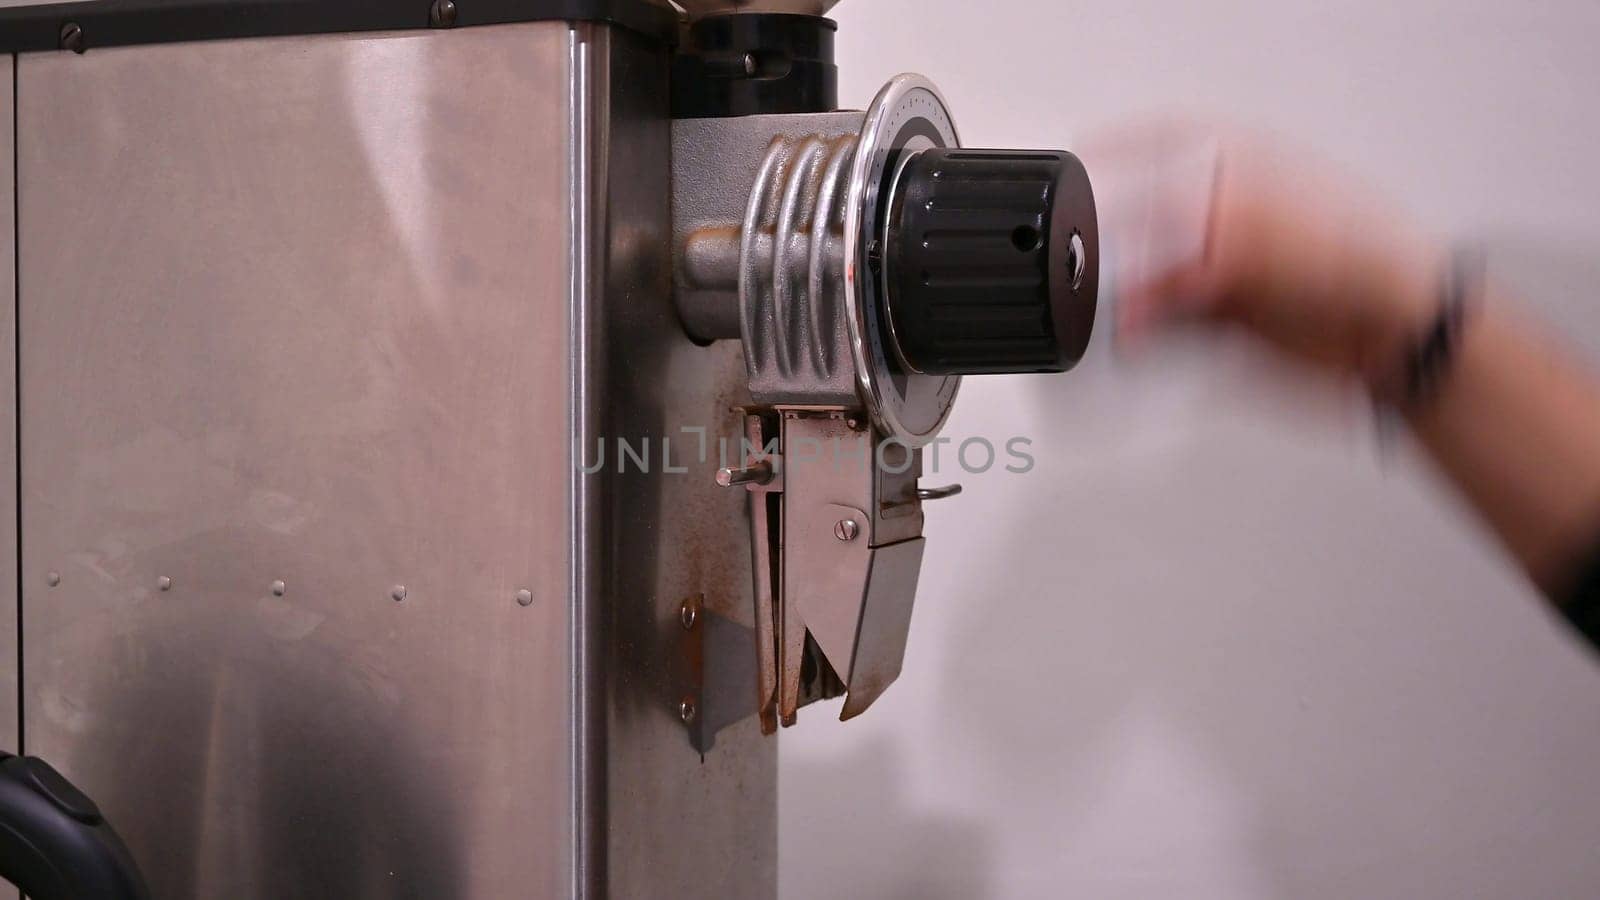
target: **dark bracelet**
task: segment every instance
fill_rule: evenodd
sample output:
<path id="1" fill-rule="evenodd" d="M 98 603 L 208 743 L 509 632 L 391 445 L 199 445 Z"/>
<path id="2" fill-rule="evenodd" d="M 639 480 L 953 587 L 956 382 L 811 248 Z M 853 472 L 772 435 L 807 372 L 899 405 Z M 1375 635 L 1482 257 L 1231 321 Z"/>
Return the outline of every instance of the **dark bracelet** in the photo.
<path id="1" fill-rule="evenodd" d="M 1552 594 L 1551 598 L 1560 614 L 1581 634 L 1589 640 L 1592 649 L 1600 652 L 1600 552 L 1596 552 L 1584 569 L 1563 589 Z"/>
<path id="2" fill-rule="evenodd" d="M 1453 254 L 1442 279 L 1438 311 L 1430 323 L 1406 349 L 1400 364 L 1391 378 L 1381 381 L 1375 391 L 1375 398 L 1380 406 L 1401 413 L 1411 413 L 1426 407 L 1436 399 L 1454 367 L 1473 305 L 1484 277 L 1483 254 L 1475 249 L 1461 249 Z"/>

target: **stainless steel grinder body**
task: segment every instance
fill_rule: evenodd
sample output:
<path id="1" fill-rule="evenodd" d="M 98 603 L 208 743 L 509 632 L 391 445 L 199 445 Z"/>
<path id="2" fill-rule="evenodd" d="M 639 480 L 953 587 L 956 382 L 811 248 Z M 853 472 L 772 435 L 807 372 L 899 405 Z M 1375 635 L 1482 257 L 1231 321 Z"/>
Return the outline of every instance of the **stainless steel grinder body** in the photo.
<path id="1" fill-rule="evenodd" d="M 684 338 L 669 302 L 667 42 L 613 23 L 561 21 L 102 47 L 88 18 L 89 52 L 25 51 L 4 58 L 0 153 L 16 152 L 16 198 L 4 183 L 3 302 L 3 378 L 19 372 L 21 578 L 1 577 L 0 676 L 22 689 L 0 689 L 0 740 L 52 760 L 114 818 L 160 897 L 770 896 L 776 888 L 775 749 L 750 723 L 726 731 L 704 759 L 684 738 L 681 603 L 695 595 L 750 618 L 741 500 L 662 472 L 660 436 L 676 421 L 720 427 L 743 380 L 736 346 L 701 349 Z M 587 475 L 580 447 L 650 438 L 652 465 Z M 17 573 L 14 536 L 0 535 L 5 561 Z"/>
<path id="2" fill-rule="evenodd" d="M 864 114 L 821 110 L 673 120 L 675 16 L 652 0 L 435 0 L 419 8 L 236 0 L 250 17 L 209 17 L 202 3 L 157 12 L 119 0 L 2 10 L 0 162 L 15 155 L 0 201 L 0 366 L 15 414 L 0 421 L 2 479 L 0 601 L 0 744 L 50 759 L 114 819 L 158 897 L 774 896 L 776 889 L 776 743 L 764 737 L 808 702 L 845 693 L 844 717 L 861 713 L 899 676 L 923 549 L 924 504 L 956 489 L 920 486 L 921 448 L 943 425 L 963 373 L 1064 370 L 1077 360 L 1093 314 L 1095 235 L 1087 184 L 1071 156 L 964 153 L 937 90 L 918 77 L 897 78 Z M 762 53 L 705 55 L 698 73 L 762 80 L 773 62 Z M 798 446 L 860 442 L 862 468 L 807 464 Z"/>

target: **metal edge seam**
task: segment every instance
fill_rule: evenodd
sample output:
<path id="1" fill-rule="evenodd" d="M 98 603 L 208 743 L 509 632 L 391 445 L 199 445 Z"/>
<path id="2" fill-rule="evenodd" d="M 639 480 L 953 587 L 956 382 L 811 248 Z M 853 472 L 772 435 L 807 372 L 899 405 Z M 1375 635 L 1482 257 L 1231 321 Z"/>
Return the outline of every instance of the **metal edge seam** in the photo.
<path id="1" fill-rule="evenodd" d="M 569 469 L 571 532 L 569 540 L 571 683 L 571 819 L 572 849 L 569 894 L 576 898 L 605 895 L 606 699 L 604 625 L 604 574 L 598 560 L 603 550 L 604 493 L 601 475 L 585 473 L 581 453 L 598 438 L 602 414 L 601 309 L 603 267 L 595 262 L 604 245 L 604 172 L 595 170 L 604 148 L 601 100 L 608 87 L 604 75 L 603 26 L 574 21 L 569 30 L 569 251 L 571 278 L 568 331 L 570 398 L 568 433 L 572 436 L 574 454 Z"/>
<path id="2" fill-rule="evenodd" d="M 17 730 L 17 754 L 24 753 L 25 723 L 25 705 L 23 650 L 22 510 L 21 377 L 21 236 L 20 59 L 14 52 L 10 55 L 12 102 L 11 130 L 13 246 L 12 250 L 13 302 L 13 360 L 12 437 L 15 448 L 14 471 L 15 487 L 16 567 L 15 622 Z"/>
<path id="3" fill-rule="evenodd" d="M 209 40 L 414 29 L 443 29 L 537 21 L 596 22 L 610 23 L 667 43 L 676 42 L 680 16 L 670 7 L 647 0 L 408 0 L 398 3 L 387 0 L 86 0 L 0 8 L 0 53 L 72 50 Z M 68 23 L 78 26 L 72 46 L 68 47 L 63 30 Z"/>

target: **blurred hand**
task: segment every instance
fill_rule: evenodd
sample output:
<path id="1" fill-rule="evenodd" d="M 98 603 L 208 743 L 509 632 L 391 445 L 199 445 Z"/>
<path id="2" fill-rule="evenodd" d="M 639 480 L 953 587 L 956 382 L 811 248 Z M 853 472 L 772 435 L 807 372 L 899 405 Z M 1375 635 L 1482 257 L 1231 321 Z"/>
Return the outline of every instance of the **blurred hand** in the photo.
<path id="1" fill-rule="evenodd" d="M 1240 325 L 1294 358 L 1335 374 L 1356 377 L 1368 382 L 1387 377 L 1400 360 L 1406 346 L 1436 313 L 1443 255 L 1382 204 L 1367 198 L 1348 181 L 1327 175 L 1313 161 L 1260 142 L 1210 137 L 1194 127 L 1161 126 L 1122 136 L 1087 152 L 1091 160 L 1102 159 L 1113 172 L 1131 160 L 1143 160 L 1146 195 L 1135 203 L 1146 232 L 1172 227 L 1199 229 L 1195 251 L 1163 268 L 1125 275 L 1118 301 L 1119 336 L 1127 343 L 1177 320 L 1197 320 Z M 1183 169 L 1182 181 L 1205 178 L 1207 185 L 1177 183 L 1147 176 L 1163 155 L 1202 145 L 1208 147 L 1207 166 Z M 1119 191 L 1113 190 L 1105 215 L 1116 220 Z"/>
<path id="2" fill-rule="evenodd" d="M 1095 187 L 1116 296 L 1120 340 L 1127 343 L 1180 320 L 1240 326 L 1313 369 L 1359 381 L 1382 395 L 1401 369 L 1407 350 L 1438 314 L 1445 254 L 1346 178 L 1333 177 L 1305 156 L 1257 142 L 1223 139 L 1194 128 L 1161 125 L 1083 150 Z M 1511 312 L 1490 281 L 1474 287 L 1482 302 L 1457 342 L 1444 388 L 1405 414 L 1415 439 L 1489 523 L 1535 582 L 1556 600 L 1584 612 L 1582 626 L 1600 647 L 1600 585 L 1578 581 L 1600 518 L 1600 381 Z"/>

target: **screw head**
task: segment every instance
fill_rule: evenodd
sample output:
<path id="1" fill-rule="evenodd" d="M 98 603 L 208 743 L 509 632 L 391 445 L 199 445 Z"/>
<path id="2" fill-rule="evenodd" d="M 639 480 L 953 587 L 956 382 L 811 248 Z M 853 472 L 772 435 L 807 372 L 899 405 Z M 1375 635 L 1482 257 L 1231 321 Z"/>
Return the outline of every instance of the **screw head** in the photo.
<path id="1" fill-rule="evenodd" d="M 277 580 L 271 583 L 271 591 L 273 595 L 282 597 L 286 592 L 286 583 L 280 580 Z"/>
<path id="2" fill-rule="evenodd" d="M 534 597 L 531 591 L 527 589 L 522 589 L 517 592 L 516 597 L 516 601 L 520 606 L 527 607 L 532 605 Z"/>
<path id="3" fill-rule="evenodd" d="M 430 22 L 433 27 L 447 28 L 455 25 L 457 18 L 457 8 L 454 0 L 435 0 L 430 10 Z"/>
<path id="4" fill-rule="evenodd" d="M 55 587 L 59 585 L 61 581 L 61 576 L 58 572 L 52 571 L 47 574 L 46 579 L 47 584 L 51 587 Z"/>
<path id="5" fill-rule="evenodd" d="M 752 77 L 756 75 L 758 70 L 758 63 L 754 53 L 745 53 L 741 62 L 744 75 L 748 77 Z"/>
<path id="6" fill-rule="evenodd" d="M 1070 288 L 1074 293 L 1081 288 L 1086 269 L 1087 255 L 1085 246 L 1081 233 L 1074 230 L 1069 239 L 1066 263 L 1071 279 Z"/>
<path id="7" fill-rule="evenodd" d="M 391 588 L 390 595 L 395 602 L 400 602 L 405 600 L 407 595 L 407 588 L 403 585 L 397 585 Z"/>
<path id="8" fill-rule="evenodd" d="M 697 713 L 697 709 L 695 704 L 693 698 L 686 697 L 679 703 L 679 711 L 680 719 L 685 725 L 690 724 L 695 720 Z"/>
<path id="9" fill-rule="evenodd" d="M 837 522 L 834 528 L 834 534 L 837 539 L 842 542 L 850 542 L 856 539 L 859 533 L 859 525 L 854 519 L 844 519 Z"/>
<path id="10" fill-rule="evenodd" d="M 169 591 L 171 588 L 173 583 L 171 578 L 167 576 L 160 576 L 158 579 L 158 588 L 162 591 Z"/>
<path id="11" fill-rule="evenodd" d="M 692 630 L 697 625 L 700 609 L 700 602 L 698 598 L 690 598 L 682 602 L 680 609 L 680 623 L 685 630 Z"/>
<path id="12" fill-rule="evenodd" d="M 60 48 L 82 54 L 85 49 L 83 32 L 80 24 L 70 22 L 62 26 L 60 33 Z"/>

